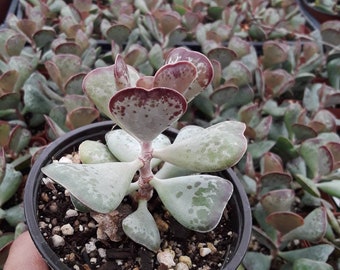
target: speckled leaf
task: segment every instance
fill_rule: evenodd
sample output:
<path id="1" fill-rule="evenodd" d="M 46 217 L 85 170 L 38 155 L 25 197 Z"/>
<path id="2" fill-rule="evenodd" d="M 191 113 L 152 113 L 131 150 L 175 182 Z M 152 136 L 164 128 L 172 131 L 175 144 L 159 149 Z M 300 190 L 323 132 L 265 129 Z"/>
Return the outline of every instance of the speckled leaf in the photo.
<path id="1" fill-rule="evenodd" d="M 279 251 L 279 256 L 285 260 L 292 263 L 297 260 L 301 258 L 309 259 L 326 262 L 328 259 L 329 255 L 333 252 L 334 248 L 334 246 L 326 244 L 321 244 L 319 245 L 313 246 L 306 248 L 293 250 L 291 251 Z"/>
<path id="2" fill-rule="evenodd" d="M 268 215 L 266 219 L 266 222 L 271 225 L 277 230 L 281 232 L 283 234 L 285 234 L 294 229 L 304 224 L 304 222 L 303 218 L 299 215 L 295 213 L 288 211 L 281 211 L 279 212 L 274 212 Z"/>
<path id="3" fill-rule="evenodd" d="M 226 121 L 214 125 L 202 130 L 202 132 L 193 134 L 190 138 L 181 141 L 159 150 L 155 149 L 153 153 L 154 157 L 162 159 L 175 165 L 195 171 L 208 172 L 221 170 L 234 165 L 239 161 L 245 152 L 247 147 L 247 140 L 244 135 L 245 128 L 245 124 L 237 121 Z"/>
<path id="4" fill-rule="evenodd" d="M 301 258 L 295 261 L 294 260 L 293 268 L 291 269 L 296 270 L 333 270 L 334 268 L 330 265 L 324 262 L 317 261 L 313 259 L 309 259 Z"/>
<path id="5" fill-rule="evenodd" d="M 279 190 L 274 190 L 269 192 L 262 196 L 261 200 L 260 201 L 263 207 L 266 211 L 269 214 L 278 211 L 287 211 L 291 210 L 291 208 L 295 199 L 295 194 L 293 190 L 291 189 L 277 189 Z"/>
<path id="6" fill-rule="evenodd" d="M 165 64 L 171 63 L 175 63 L 181 61 L 188 61 L 195 65 L 197 70 L 197 78 L 192 84 L 189 90 L 186 94 L 186 98 L 189 102 L 191 100 L 206 88 L 213 79 L 213 68 L 211 63 L 208 58 L 204 55 L 198 52 L 192 51 L 182 47 L 178 48 L 171 50 L 165 62 Z"/>
<path id="7" fill-rule="evenodd" d="M 326 231 L 327 225 L 327 217 L 325 209 L 323 207 L 319 207 L 314 210 L 305 217 L 303 225 L 296 228 L 292 230 L 286 234 L 282 237 L 282 242 L 286 243 L 295 239 L 305 240 L 313 242 L 317 242 L 321 240 L 324 235 Z"/>
<path id="8" fill-rule="evenodd" d="M 292 178 L 290 174 L 282 172 L 274 172 L 270 173 L 267 173 L 262 175 L 260 179 L 260 180 L 261 185 L 260 194 L 263 195 L 270 191 L 278 189 L 284 189 L 289 188 L 292 180 Z"/>
<path id="9" fill-rule="evenodd" d="M 122 225 L 125 234 L 135 242 L 144 246 L 150 250 L 155 252 L 159 249 L 161 241 L 159 231 L 156 223 L 153 217 L 149 211 L 147 207 L 147 201 L 141 199 L 138 204 L 137 210 L 128 216 L 123 220 Z"/>
<path id="10" fill-rule="evenodd" d="M 112 154 L 109 150 L 107 146 L 101 142 L 97 141 L 96 141 L 87 140 L 82 142 L 79 146 L 79 156 L 82 163 L 89 164 L 99 163 L 114 162 L 118 161 Z"/>
<path id="11" fill-rule="evenodd" d="M 116 129 L 107 133 L 106 133 L 105 137 L 106 143 L 109 149 L 114 156 L 119 160 L 125 162 L 133 161 L 138 157 L 141 152 L 141 147 L 140 142 L 124 130 L 120 129 Z M 152 142 L 152 147 L 155 149 L 164 147 L 170 144 L 170 140 L 165 135 L 161 134 L 155 138 Z M 152 167 L 159 164 L 160 160 L 152 159 L 151 161 Z"/>
<path id="12" fill-rule="evenodd" d="M 120 24 L 114 24 L 116 25 L 112 25 L 106 32 L 106 36 L 109 41 L 114 40 L 114 42 L 120 46 L 121 46 L 127 41 L 131 31 L 127 26 Z"/>
<path id="13" fill-rule="evenodd" d="M 154 77 L 154 87 L 165 87 L 174 89 L 179 92 L 185 96 L 188 89 L 191 84 L 196 78 L 197 74 L 196 68 L 191 62 L 177 62 L 172 64 L 168 64 L 161 67 L 156 73 Z"/>
<path id="14" fill-rule="evenodd" d="M 116 120 L 118 124 L 132 135 L 143 141 L 151 141 L 169 126 L 180 118 L 186 110 L 187 104 L 183 95 L 172 89 L 166 88 L 154 88 L 150 90 L 136 87 L 137 88 L 127 88 L 118 92 L 111 98 L 109 106 L 112 114 Z"/>
<path id="15" fill-rule="evenodd" d="M 239 60 L 235 60 L 230 63 L 223 71 L 223 77 L 227 82 L 231 82 L 235 84 L 240 87 L 248 84 L 252 82 L 252 77 L 250 72 L 248 68 L 244 63 Z"/>
<path id="16" fill-rule="evenodd" d="M 238 90 L 238 87 L 235 85 L 230 83 L 226 85 L 224 85 L 215 90 L 214 91 L 210 96 L 211 101 L 220 106 L 221 106 L 226 103 L 232 98 L 234 97 Z"/>
<path id="17" fill-rule="evenodd" d="M 250 251 L 246 253 L 242 263 L 246 268 L 248 270 L 269 270 L 271 265 L 272 257 L 271 255 L 266 255 L 262 253 L 256 252 L 250 252 Z"/>
<path id="18" fill-rule="evenodd" d="M 161 180 L 154 178 L 150 183 L 156 190 L 161 200 L 166 208 L 174 217 L 181 224 L 189 229 L 201 232 L 206 232 L 215 228 L 223 215 L 224 210 L 233 192 L 233 187 L 232 183 L 225 179 L 216 176 L 206 175 L 193 175 L 189 176 L 185 176 Z"/>
<path id="19" fill-rule="evenodd" d="M 109 66 L 97 68 L 88 73 L 85 77 L 83 81 L 83 86 L 84 90 L 89 98 L 93 101 L 99 110 L 107 116 L 112 119 L 113 117 L 110 112 L 108 104 L 111 98 L 119 89 L 116 85 L 114 74 L 114 65 Z M 128 67 L 131 84 L 135 84 L 139 77 L 138 73 L 133 67 Z"/>
<path id="20" fill-rule="evenodd" d="M 78 200 L 83 204 L 93 210 L 100 213 L 107 213 L 112 211 L 117 208 L 125 196 L 136 171 L 143 165 L 137 160 L 133 162 L 116 162 L 92 164 L 57 163 L 53 163 L 42 168 L 42 172 L 47 176 L 67 189 Z"/>
<path id="21" fill-rule="evenodd" d="M 48 28 L 50 29 L 45 29 L 39 30 L 34 33 L 33 38 L 36 44 L 39 48 L 41 48 L 52 42 L 56 37 L 56 33 L 54 29 L 52 28 Z"/>
<path id="22" fill-rule="evenodd" d="M 223 47 L 218 47 L 209 51 L 207 55 L 210 60 L 212 60 L 214 59 L 220 62 L 221 64 L 222 69 L 223 69 L 229 65 L 232 61 L 236 60 L 237 56 L 236 52 L 229 48 Z"/>

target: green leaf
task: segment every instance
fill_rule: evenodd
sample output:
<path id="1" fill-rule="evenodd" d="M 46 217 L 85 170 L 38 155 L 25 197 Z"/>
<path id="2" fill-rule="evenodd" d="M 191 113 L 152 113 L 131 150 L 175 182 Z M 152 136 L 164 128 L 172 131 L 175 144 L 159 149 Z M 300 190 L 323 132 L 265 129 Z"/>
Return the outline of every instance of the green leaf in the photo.
<path id="1" fill-rule="evenodd" d="M 136 172 L 142 165 L 141 161 L 137 160 L 133 162 L 117 162 L 93 164 L 71 164 L 55 162 L 42 168 L 42 172 L 47 176 L 67 189 L 77 199 L 83 204 L 95 211 L 102 213 L 107 213 L 117 208 L 125 196 L 127 191 Z"/>
<path id="2" fill-rule="evenodd" d="M 82 142 L 79 146 L 79 153 L 80 159 L 83 163 L 90 164 L 97 163 L 116 162 L 117 160 L 112 154 L 109 150 L 106 145 L 98 141 L 95 141 L 87 140 Z"/>
<path id="3" fill-rule="evenodd" d="M 295 199 L 295 194 L 293 190 L 291 189 L 280 189 L 278 190 L 274 190 L 267 193 L 260 199 L 260 201 L 262 205 L 268 214 L 278 211 L 287 211 L 291 210 L 292 205 Z"/>
<path id="4" fill-rule="evenodd" d="M 292 177 L 287 173 L 277 172 L 273 172 L 271 173 L 263 174 L 260 179 L 261 187 L 260 191 L 260 195 L 263 195 L 271 191 L 281 189 L 285 189 L 290 188 Z"/>
<path id="5" fill-rule="evenodd" d="M 127 41 L 131 31 L 127 26 L 120 24 L 114 24 L 116 25 L 112 25 L 106 32 L 106 36 L 109 41 L 113 41 L 120 46 L 121 46 Z"/>
<path id="6" fill-rule="evenodd" d="M 111 98 L 118 90 L 115 80 L 114 75 L 114 65 L 107 67 L 101 67 L 91 71 L 84 77 L 83 84 L 84 90 L 89 98 L 93 101 L 99 110 L 107 116 L 112 119 L 113 117 L 109 109 L 108 105 Z M 135 84 L 139 76 L 137 72 L 134 68 L 128 66 L 129 76 L 131 84 Z"/>
<path id="7" fill-rule="evenodd" d="M 295 180 L 303 187 L 303 189 L 312 195 L 316 197 L 320 197 L 321 195 L 316 185 L 312 180 L 308 178 L 303 175 L 299 174 L 295 174 L 297 175 L 294 175 Z"/>
<path id="8" fill-rule="evenodd" d="M 150 181 L 150 183 L 156 190 L 161 200 L 167 209 L 174 217 L 181 224 L 189 229 L 201 232 L 206 232 L 215 228 L 219 222 L 223 214 L 225 208 L 233 192 L 233 184 L 227 180 L 220 177 L 208 175 L 189 175 L 191 176 L 186 176 L 167 179 L 162 180 L 155 178 Z"/>
<path id="9" fill-rule="evenodd" d="M 264 140 L 264 141 L 255 142 L 248 145 L 248 147 L 247 151 L 251 154 L 254 159 L 258 159 L 262 157 L 264 153 L 268 152 L 275 144 L 275 141 L 268 140 Z"/>
<path id="10" fill-rule="evenodd" d="M 222 170 L 232 166 L 238 162 L 246 151 L 247 144 L 247 140 L 244 135 L 245 127 L 243 123 L 235 121 L 226 121 L 214 125 L 207 128 L 198 133 L 193 134 L 190 138 L 160 149 L 154 149 L 153 156 L 178 166 L 199 172 L 199 171 L 208 172 Z"/>
<path id="11" fill-rule="evenodd" d="M 316 186 L 323 191 L 333 196 L 340 198 L 340 178 L 339 180 L 335 180 L 322 182 L 317 183 Z"/>
<path id="12" fill-rule="evenodd" d="M 292 230 L 283 236 L 282 241 L 284 246 L 286 243 L 295 239 L 306 240 L 312 242 L 317 242 L 321 240 L 324 235 L 326 231 L 327 225 L 327 217 L 325 209 L 323 207 L 319 207 L 314 210 L 305 217 L 303 225 Z"/>
<path id="13" fill-rule="evenodd" d="M 7 165 L 5 170 L 5 174 L 2 183 L 0 180 L 0 207 L 14 195 L 22 182 L 23 178 L 21 172 L 15 170 L 12 165 Z"/>
<path id="14" fill-rule="evenodd" d="M 318 245 L 302 249 L 299 249 L 291 251 L 279 251 L 279 256 L 285 260 L 292 263 L 297 260 L 301 258 L 309 259 L 319 261 L 326 262 L 328 259 L 329 255 L 333 252 L 334 248 L 335 247 L 327 244 L 321 244 L 319 245 Z"/>
<path id="15" fill-rule="evenodd" d="M 154 219 L 147 207 L 147 201 L 141 199 L 138 204 L 137 210 L 128 216 L 123 220 L 122 225 L 125 234 L 135 242 L 140 244 L 155 252 L 159 249 L 161 241 L 159 231 Z"/>
<path id="16" fill-rule="evenodd" d="M 266 221 L 267 223 L 271 225 L 277 230 L 283 234 L 285 234 L 294 229 L 304 224 L 304 222 L 303 218 L 299 215 L 292 212 L 286 211 L 283 211 L 279 212 L 274 212 L 267 216 Z"/>
<path id="17" fill-rule="evenodd" d="M 124 130 L 120 129 L 116 129 L 106 133 L 105 137 L 106 143 L 111 153 L 119 160 L 125 162 L 129 162 L 134 160 L 138 158 L 138 157 L 141 152 L 141 147 L 140 142 Z M 161 148 L 171 144 L 171 143 L 168 137 L 162 134 L 158 135 L 152 142 L 152 148 L 155 149 Z M 157 159 L 151 159 L 151 166 L 153 167 L 160 163 L 161 161 Z"/>
<path id="18" fill-rule="evenodd" d="M 18 224 L 22 222 L 24 222 L 25 218 L 24 213 L 24 208 L 22 203 L 19 204 L 14 206 L 13 206 L 5 210 L 4 218 L 8 223 L 10 226 L 14 227 Z"/>
<path id="19" fill-rule="evenodd" d="M 243 260 L 242 264 L 245 266 L 247 270 L 269 270 L 271 265 L 272 257 L 271 255 L 266 255 L 261 253 L 255 252 L 249 252 L 251 251 L 247 252 Z"/>
<path id="20" fill-rule="evenodd" d="M 301 258 L 303 259 L 299 259 L 293 263 L 293 270 L 333 270 L 333 267 L 330 265 L 326 263 L 313 260 L 309 259 Z"/>

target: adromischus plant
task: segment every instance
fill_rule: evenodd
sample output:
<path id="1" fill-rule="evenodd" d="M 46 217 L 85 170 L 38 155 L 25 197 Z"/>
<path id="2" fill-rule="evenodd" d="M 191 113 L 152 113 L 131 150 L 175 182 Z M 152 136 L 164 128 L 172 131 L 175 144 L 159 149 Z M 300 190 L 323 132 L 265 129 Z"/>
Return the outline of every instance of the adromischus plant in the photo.
<path id="1" fill-rule="evenodd" d="M 187 126 L 181 129 L 173 144 L 162 132 L 178 120 L 186 111 L 188 102 L 205 89 L 213 79 L 213 69 L 210 61 L 203 54 L 182 48 L 176 48 L 169 52 L 164 65 L 152 76 L 142 76 L 133 68 L 125 64 L 120 55 L 116 56 L 115 65 L 98 68 L 88 73 L 83 82 L 83 89 L 100 111 L 110 117 L 122 129 L 115 129 L 106 134 L 106 145 L 100 142 L 86 141 L 80 145 L 79 152 L 82 164 L 53 162 L 42 169 L 43 173 L 69 190 L 75 201 L 97 212 L 108 213 L 117 208 L 125 197 L 131 193 L 138 202 L 138 208 L 123 220 L 123 230 L 131 239 L 153 251 L 158 250 L 161 242 L 157 226 L 147 207 L 147 201 L 151 198 L 154 188 L 163 204 L 176 220 L 189 229 L 201 232 L 208 232 L 216 227 L 233 192 L 233 185 L 227 180 L 217 176 L 198 173 L 219 171 L 236 164 L 246 151 L 247 141 L 244 135 L 245 124 L 235 121 L 225 121 L 205 129 L 197 126 Z M 138 171 L 138 181 L 132 181 Z M 161 167 L 156 171 L 152 169 Z"/>

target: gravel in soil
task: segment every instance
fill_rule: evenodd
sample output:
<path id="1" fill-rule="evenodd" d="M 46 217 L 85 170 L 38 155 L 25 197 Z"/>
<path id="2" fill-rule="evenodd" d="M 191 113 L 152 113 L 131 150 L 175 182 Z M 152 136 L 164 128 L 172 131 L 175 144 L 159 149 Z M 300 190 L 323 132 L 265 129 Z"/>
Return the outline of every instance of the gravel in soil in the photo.
<path id="1" fill-rule="evenodd" d="M 121 218 L 115 221 L 115 232 L 112 236 L 97 222 L 98 218 L 94 213 L 85 213 L 75 210 L 68 193 L 60 185 L 42 184 L 38 204 L 38 216 L 41 232 L 51 247 L 66 265 L 73 269 L 87 270 L 91 269 L 130 270 L 161 270 L 172 269 L 215 270 L 220 269 L 230 249 L 231 244 L 237 236 L 229 227 L 225 214 L 217 227 L 212 231 L 204 234 L 191 231 L 179 224 L 162 206 L 156 195 L 149 201 L 149 209 L 153 214 L 161 234 L 162 243 L 161 249 L 157 254 L 132 241 L 122 233 L 121 224 L 121 219 L 125 215 L 124 211 L 129 207 L 131 212 L 134 206 L 130 198 L 126 198 L 118 209 L 125 209 L 118 213 Z M 111 241 L 112 237 L 117 239 Z"/>

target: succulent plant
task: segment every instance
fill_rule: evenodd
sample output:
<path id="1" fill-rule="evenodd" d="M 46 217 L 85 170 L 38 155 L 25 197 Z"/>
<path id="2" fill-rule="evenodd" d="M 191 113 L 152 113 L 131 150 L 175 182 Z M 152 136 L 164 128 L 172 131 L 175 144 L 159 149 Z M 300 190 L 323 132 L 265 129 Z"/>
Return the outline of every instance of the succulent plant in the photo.
<path id="1" fill-rule="evenodd" d="M 79 147 L 79 154 L 83 164 L 69 164 L 58 162 L 51 163 L 42 169 L 43 173 L 69 190 L 76 200 L 98 213 L 109 213 L 118 207 L 126 195 L 132 194 L 138 202 L 138 208 L 123 220 L 123 230 L 130 238 L 154 251 L 158 250 L 160 245 L 160 236 L 155 222 L 147 207 L 147 201 L 151 198 L 154 188 L 165 207 L 183 226 L 196 231 L 205 232 L 212 230 L 218 223 L 233 190 L 232 184 L 223 178 L 207 174 L 196 174 L 200 172 L 214 172 L 232 166 L 239 161 L 246 149 L 247 142 L 243 134 L 245 125 L 236 121 L 226 121 L 205 129 L 195 126 L 188 126 L 182 129 L 173 143 L 161 133 L 180 118 L 187 109 L 187 103 L 207 87 L 213 76 L 213 70 L 210 61 L 202 54 L 178 47 L 169 53 L 164 66 L 159 69 L 154 76 L 142 76 L 130 66 L 126 65 L 121 56 L 117 55 L 115 65 L 95 69 L 86 75 L 83 82 L 84 90 L 100 111 L 112 119 L 122 129 L 116 129 L 106 134 L 106 146 L 99 142 L 85 141 Z M 156 172 L 152 171 L 161 161 L 166 163 Z M 139 172 L 137 181 L 132 181 L 137 171 Z"/>

